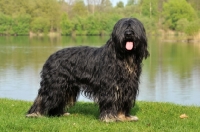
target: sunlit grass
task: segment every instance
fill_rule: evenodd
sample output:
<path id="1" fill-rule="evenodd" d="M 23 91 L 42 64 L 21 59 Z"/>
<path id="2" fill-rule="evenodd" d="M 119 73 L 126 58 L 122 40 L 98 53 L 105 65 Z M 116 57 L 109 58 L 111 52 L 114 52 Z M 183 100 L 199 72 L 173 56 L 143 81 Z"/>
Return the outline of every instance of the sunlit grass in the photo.
<path id="1" fill-rule="evenodd" d="M 135 107 L 134 107 L 131 112 L 134 116 L 136 114 L 139 118 L 139 122 L 126 122 L 106 123 L 99 121 L 98 117 L 99 115 L 98 106 L 93 103 L 79 102 L 73 107 L 68 110 L 72 114 L 67 117 L 52 117 L 30 118 L 25 117 L 26 112 L 32 104 L 32 102 L 21 101 L 17 100 L 4 99 L 0 99 L 0 131 L 2 132 L 6 131 L 10 132 L 25 131 L 41 131 L 48 132 L 52 131 L 71 132 L 81 132 L 79 131 L 88 132 L 161 132 L 165 131 L 168 132 L 182 132 L 193 131 L 195 132 L 200 131 L 199 123 L 200 119 L 199 113 L 200 107 L 190 106 L 183 106 L 167 103 L 142 102 L 140 101 L 137 102 Z M 182 119 L 178 116 L 185 113 L 189 118 Z"/>

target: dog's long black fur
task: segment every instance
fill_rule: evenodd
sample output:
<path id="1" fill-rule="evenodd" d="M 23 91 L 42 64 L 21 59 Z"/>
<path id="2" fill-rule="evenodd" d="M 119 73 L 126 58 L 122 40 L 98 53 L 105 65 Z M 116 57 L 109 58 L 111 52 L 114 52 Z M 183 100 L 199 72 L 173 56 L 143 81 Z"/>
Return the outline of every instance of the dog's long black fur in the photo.
<path id="1" fill-rule="evenodd" d="M 84 94 L 87 97 L 94 100 L 99 105 L 100 115 L 100 119 L 104 121 L 113 121 L 120 120 L 119 116 L 123 116 L 123 120 L 129 117 L 130 111 L 134 105 L 138 91 L 138 87 L 142 68 L 142 60 L 148 57 L 149 53 L 147 49 L 147 40 L 145 30 L 142 23 L 137 18 L 123 18 L 116 23 L 110 38 L 105 45 L 99 48 L 91 47 L 75 47 L 62 49 L 51 55 L 45 63 L 41 72 L 41 77 L 40 88 L 37 96 L 33 104 L 28 112 L 28 116 L 34 113 L 38 115 L 59 116 L 64 114 L 66 106 L 73 105 L 77 100 L 80 93 Z M 132 49 L 126 49 L 127 42 L 133 43 Z"/>

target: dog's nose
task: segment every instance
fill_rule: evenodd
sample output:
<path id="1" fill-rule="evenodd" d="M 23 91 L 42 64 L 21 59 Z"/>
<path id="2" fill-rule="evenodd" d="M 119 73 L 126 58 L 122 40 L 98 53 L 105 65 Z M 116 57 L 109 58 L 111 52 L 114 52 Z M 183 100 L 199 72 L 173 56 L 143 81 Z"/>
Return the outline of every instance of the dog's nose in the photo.
<path id="1" fill-rule="evenodd" d="M 126 31 L 125 34 L 126 36 L 130 36 L 134 33 L 131 31 Z"/>

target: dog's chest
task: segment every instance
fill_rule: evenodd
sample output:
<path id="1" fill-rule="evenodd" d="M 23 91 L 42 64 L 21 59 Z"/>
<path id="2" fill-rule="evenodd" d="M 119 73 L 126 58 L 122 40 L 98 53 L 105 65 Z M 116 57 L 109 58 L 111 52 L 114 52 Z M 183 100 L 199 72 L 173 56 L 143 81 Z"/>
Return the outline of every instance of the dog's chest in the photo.
<path id="1" fill-rule="evenodd" d="M 126 59 L 125 58 L 124 65 L 124 66 L 129 74 L 133 74 L 134 72 L 134 75 L 137 70 L 137 66 L 134 61 L 133 58 L 129 57 Z"/>

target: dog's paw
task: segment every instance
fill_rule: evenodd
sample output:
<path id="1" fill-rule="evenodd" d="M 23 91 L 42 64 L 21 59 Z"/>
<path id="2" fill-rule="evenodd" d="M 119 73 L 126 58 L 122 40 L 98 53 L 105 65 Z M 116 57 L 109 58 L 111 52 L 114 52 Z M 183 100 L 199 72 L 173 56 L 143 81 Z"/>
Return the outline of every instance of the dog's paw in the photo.
<path id="1" fill-rule="evenodd" d="M 67 112 L 62 115 L 64 116 L 69 116 L 71 114 Z"/>
<path id="2" fill-rule="evenodd" d="M 112 122 L 116 122 L 118 120 L 115 118 L 105 118 L 100 120 L 103 120 L 101 121 L 108 123 Z"/>
<path id="3" fill-rule="evenodd" d="M 126 116 L 126 119 L 129 121 L 138 121 L 140 119 L 136 116 L 135 116 L 129 115 L 131 116 Z"/>
<path id="4" fill-rule="evenodd" d="M 27 114 L 26 117 L 31 118 L 35 118 L 43 116 L 38 112 L 36 113 Z"/>
<path id="5" fill-rule="evenodd" d="M 118 116 L 117 120 L 120 121 L 124 122 L 125 121 L 138 121 L 138 117 L 136 116 L 131 116 L 133 115 L 126 116 L 123 114 L 118 114 Z"/>
<path id="6" fill-rule="evenodd" d="M 107 123 L 114 122 L 118 121 L 117 120 L 117 117 L 110 115 L 108 116 L 107 114 L 105 117 L 101 117 L 100 120 Z"/>

